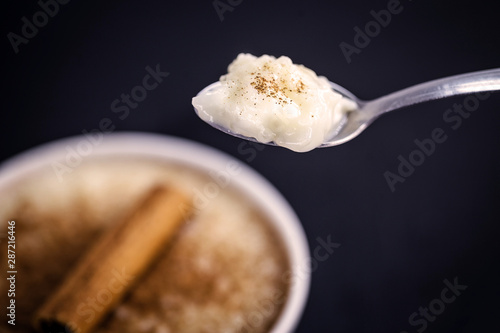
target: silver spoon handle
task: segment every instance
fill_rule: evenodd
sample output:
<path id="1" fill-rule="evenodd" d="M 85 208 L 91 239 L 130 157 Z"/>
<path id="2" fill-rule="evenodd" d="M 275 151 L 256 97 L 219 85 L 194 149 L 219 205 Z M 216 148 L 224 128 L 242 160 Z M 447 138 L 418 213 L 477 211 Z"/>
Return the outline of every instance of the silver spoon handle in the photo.
<path id="1" fill-rule="evenodd" d="M 363 102 L 365 108 L 372 112 L 374 116 L 404 107 L 437 99 L 458 95 L 479 92 L 493 91 L 500 90 L 500 68 L 497 69 L 485 70 L 447 77 L 423 83 L 398 91 L 371 101 Z"/>

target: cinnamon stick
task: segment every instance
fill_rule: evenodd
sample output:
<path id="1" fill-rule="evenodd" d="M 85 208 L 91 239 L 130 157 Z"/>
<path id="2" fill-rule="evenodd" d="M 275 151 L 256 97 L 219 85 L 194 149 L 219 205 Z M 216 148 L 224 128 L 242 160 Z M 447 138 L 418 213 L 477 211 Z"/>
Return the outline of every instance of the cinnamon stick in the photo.
<path id="1" fill-rule="evenodd" d="M 172 188 L 158 187 L 152 190 L 130 216 L 114 227 L 103 235 L 69 274 L 58 290 L 42 305 L 35 316 L 35 327 L 43 332 L 58 333 L 86 333 L 91 331 L 104 317 L 111 310 L 117 305 L 129 289 L 140 277 L 154 260 L 156 256 L 165 245 L 172 237 L 186 218 L 186 214 L 192 208 L 191 201 L 181 193 Z"/>

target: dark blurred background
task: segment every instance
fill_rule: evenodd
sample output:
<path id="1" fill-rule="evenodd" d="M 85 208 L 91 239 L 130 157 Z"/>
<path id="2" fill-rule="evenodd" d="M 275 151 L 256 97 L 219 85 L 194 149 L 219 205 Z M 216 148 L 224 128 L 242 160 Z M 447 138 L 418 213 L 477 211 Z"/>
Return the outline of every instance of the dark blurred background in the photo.
<path id="1" fill-rule="evenodd" d="M 110 118 L 116 131 L 143 131 L 183 137 L 215 147 L 250 165 L 276 186 L 295 209 L 305 229 L 312 250 L 319 245 L 318 238 L 342 244 L 327 260 L 319 263 L 313 274 L 309 300 L 297 332 L 470 332 L 497 331 L 500 306 L 499 267 L 500 132 L 500 94 L 494 94 L 477 104 L 475 98 L 460 96 L 408 108 L 385 115 L 354 140 L 343 145 L 300 154 L 276 147 L 253 146 L 215 130 L 197 118 L 191 107 L 191 97 L 219 77 L 238 53 L 286 55 L 349 89 L 362 98 L 371 99 L 420 82 L 466 72 L 500 67 L 500 26 L 496 2 L 460 1 L 261 1 L 239 0 L 173 1 L 72 1 L 47 8 L 54 16 L 36 14 L 43 7 L 35 1 L 6 1 L 2 10 L 2 107 L 0 162 L 39 144 L 97 129 L 102 118 Z M 435 128 L 442 128 L 447 139 L 410 174 L 391 188 L 383 174 L 398 174 L 399 156 L 406 159 L 418 148 L 414 141 L 428 139 Z M 127 116 L 112 109 L 112 102 L 141 84 L 149 66 L 154 69 L 158 64 L 161 71 L 170 74 L 138 104 L 130 108 Z M 447 121 L 443 118 L 451 107 L 465 103 L 474 110 L 467 119 Z M 355 35 L 369 26 L 370 41 Z M 385 25 L 368 23 L 381 15 Z M 35 30 L 24 27 L 36 20 L 40 26 Z M 389 9 L 393 10 L 390 20 L 382 14 Z M 342 51 L 341 44 L 353 52 L 348 56 Z M 455 293 L 444 289 L 454 284 Z"/>

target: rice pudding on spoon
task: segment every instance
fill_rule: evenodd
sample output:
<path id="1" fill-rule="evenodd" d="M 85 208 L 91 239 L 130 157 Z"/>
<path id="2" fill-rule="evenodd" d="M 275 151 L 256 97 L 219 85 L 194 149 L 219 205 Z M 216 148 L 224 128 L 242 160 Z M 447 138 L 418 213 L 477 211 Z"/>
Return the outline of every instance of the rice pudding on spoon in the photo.
<path id="1" fill-rule="evenodd" d="M 257 57 L 250 54 L 241 54 L 229 65 L 227 74 L 220 77 L 220 81 L 208 87 L 193 98 L 192 103 L 200 118 L 215 127 L 235 135 L 248 137 L 262 143 L 272 143 L 299 152 L 307 152 L 319 146 L 336 132 L 342 125 L 346 112 L 356 108 L 356 103 L 334 91 L 328 80 L 302 65 L 293 64 L 290 58 L 283 56 L 277 58 L 267 55 Z"/>

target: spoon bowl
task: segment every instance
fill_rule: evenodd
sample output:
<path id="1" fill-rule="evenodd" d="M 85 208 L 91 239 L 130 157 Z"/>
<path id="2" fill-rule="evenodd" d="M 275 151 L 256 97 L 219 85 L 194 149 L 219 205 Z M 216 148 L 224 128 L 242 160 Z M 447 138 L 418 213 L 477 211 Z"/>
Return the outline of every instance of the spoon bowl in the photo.
<path id="1" fill-rule="evenodd" d="M 332 130 L 332 134 L 329 139 L 322 143 L 318 148 L 330 147 L 342 144 L 351 140 L 361 133 L 375 120 L 384 113 L 409 106 L 434 100 L 458 95 L 483 92 L 496 91 L 500 90 L 500 68 L 485 70 L 447 77 L 419 84 L 384 96 L 373 100 L 367 101 L 362 100 L 340 85 L 330 82 L 331 88 L 346 98 L 354 102 L 357 107 L 345 113 L 338 126 Z M 245 136 L 234 132 L 214 122 L 206 121 L 213 127 L 233 136 L 247 140 L 262 143 L 254 138 Z M 198 95 L 205 93 L 221 85 L 221 82 L 215 82 L 202 90 Z M 265 142 L 265 144 L 277 146 L 274 142 Z M 195 111 L 199 116 L 199 112 L 195 107 Z"/>

